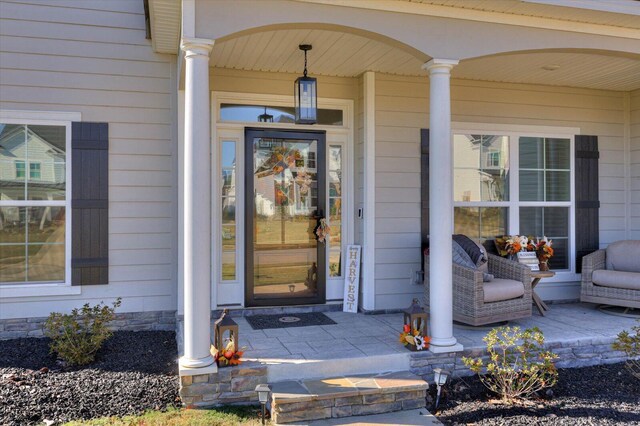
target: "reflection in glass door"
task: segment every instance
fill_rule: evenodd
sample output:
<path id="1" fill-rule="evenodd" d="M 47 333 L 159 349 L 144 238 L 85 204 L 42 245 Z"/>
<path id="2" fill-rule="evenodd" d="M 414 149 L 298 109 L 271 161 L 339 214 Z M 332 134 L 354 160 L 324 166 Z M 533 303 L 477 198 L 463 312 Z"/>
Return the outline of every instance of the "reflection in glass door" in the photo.
<path id="1" fill-rule="evenodd" d="M 246 152 L 246 205 L 247 209 L 246 248 L 246 305 L 253 306 L 325 303 L 325 282 L 326 250 L 324 244 L 318 243 L 314 232 L 320 218 L 324 217 L 326 196 L 325 181 L 325 133 L 275 130 L 245 129 Z"/>

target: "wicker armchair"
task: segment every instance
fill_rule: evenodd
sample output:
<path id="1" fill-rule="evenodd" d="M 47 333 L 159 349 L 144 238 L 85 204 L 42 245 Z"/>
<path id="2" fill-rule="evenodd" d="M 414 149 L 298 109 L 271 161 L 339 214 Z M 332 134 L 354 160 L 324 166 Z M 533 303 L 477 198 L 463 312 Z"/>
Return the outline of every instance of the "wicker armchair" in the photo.
<path id="1" fill-rule="evenodd" d="M 620 288 L 598 285 L 594 285 L 593 280 L 593 273 L 597 270 L 606 270 L 606 250 L 600 249 L 582 258 L 582 280 L 580 301 L 586 302 L 634 308 L 640 308 L 640 289 Z M 634 255 L 630 252 L 629 255 Z"/>
<path id="2" fill-rule="evenodd" d="M 524 289 L 524 295 L 516 298 L 492 302 L 485 302 L 483 275 L 482 271 L 458 265 L 453 263 L 453 317 L 455 321 L 475 326 L 528 317 L 532 316 L 532 294 L 530 270 L 527 266 L 518 263 L 501 257 L 489 254 L 489 272 L 497 278 L 508 279 L 522 282 Z M 428 311 L 429 303 L 429 257 L 427 254 L 424 258 L 425 276 L 425 304 Z"/>

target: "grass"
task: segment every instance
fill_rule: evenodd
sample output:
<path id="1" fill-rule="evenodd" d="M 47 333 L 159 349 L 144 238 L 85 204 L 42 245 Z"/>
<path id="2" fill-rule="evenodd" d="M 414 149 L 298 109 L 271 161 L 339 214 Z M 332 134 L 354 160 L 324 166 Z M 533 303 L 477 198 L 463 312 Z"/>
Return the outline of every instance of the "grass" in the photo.
<path id="1" fill-rule="evenodd" d="M 259 408 L 254 406 L 229 406 L 213 409 L 170 409 L 164 412 L 158 411 L 151 411 L 139 416 L 127 416 L 122 418 L 114 417 L 109 417 L 83 421 L 75 421 L 67 423 L 63 426 L 206 426 L 257 426 L 262 424 L 257 414 Z"/>

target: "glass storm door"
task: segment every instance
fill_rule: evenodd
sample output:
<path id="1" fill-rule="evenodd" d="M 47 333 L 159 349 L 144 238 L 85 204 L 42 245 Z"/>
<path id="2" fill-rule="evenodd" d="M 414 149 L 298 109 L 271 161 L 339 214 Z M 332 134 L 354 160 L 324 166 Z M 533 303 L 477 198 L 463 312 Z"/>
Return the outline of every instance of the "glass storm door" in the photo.
<path id="1" fill-rule="evenodd" d="M 324 217 L 326 199 L 325 178 L 325 132 L 312 131 L 308 132 L 258 129 L 246 128 L 245 133 L 246 153 L 246 260 L 246 306 L 265 306 L 325 303 L 325 286 L 326 251 L 324 244 L 318 242 L 314 231 L 320 218 Z"/>

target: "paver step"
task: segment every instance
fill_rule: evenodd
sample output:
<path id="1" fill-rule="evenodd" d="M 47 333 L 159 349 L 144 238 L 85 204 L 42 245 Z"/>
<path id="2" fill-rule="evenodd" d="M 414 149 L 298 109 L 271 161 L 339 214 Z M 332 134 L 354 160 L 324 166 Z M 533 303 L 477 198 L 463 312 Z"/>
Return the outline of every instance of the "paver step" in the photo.
<path id="1" fill-rule="evenodd" d="M 371 414 L 377 414 L 425 407 L 428 383 L 420 377 L 409 372 L 394 372 L 390 373 L 343 376 L 324 379 L 285 381 L 271 384 L 272 394 L 271 407 L 272 419 L 278 424 Z"/>

